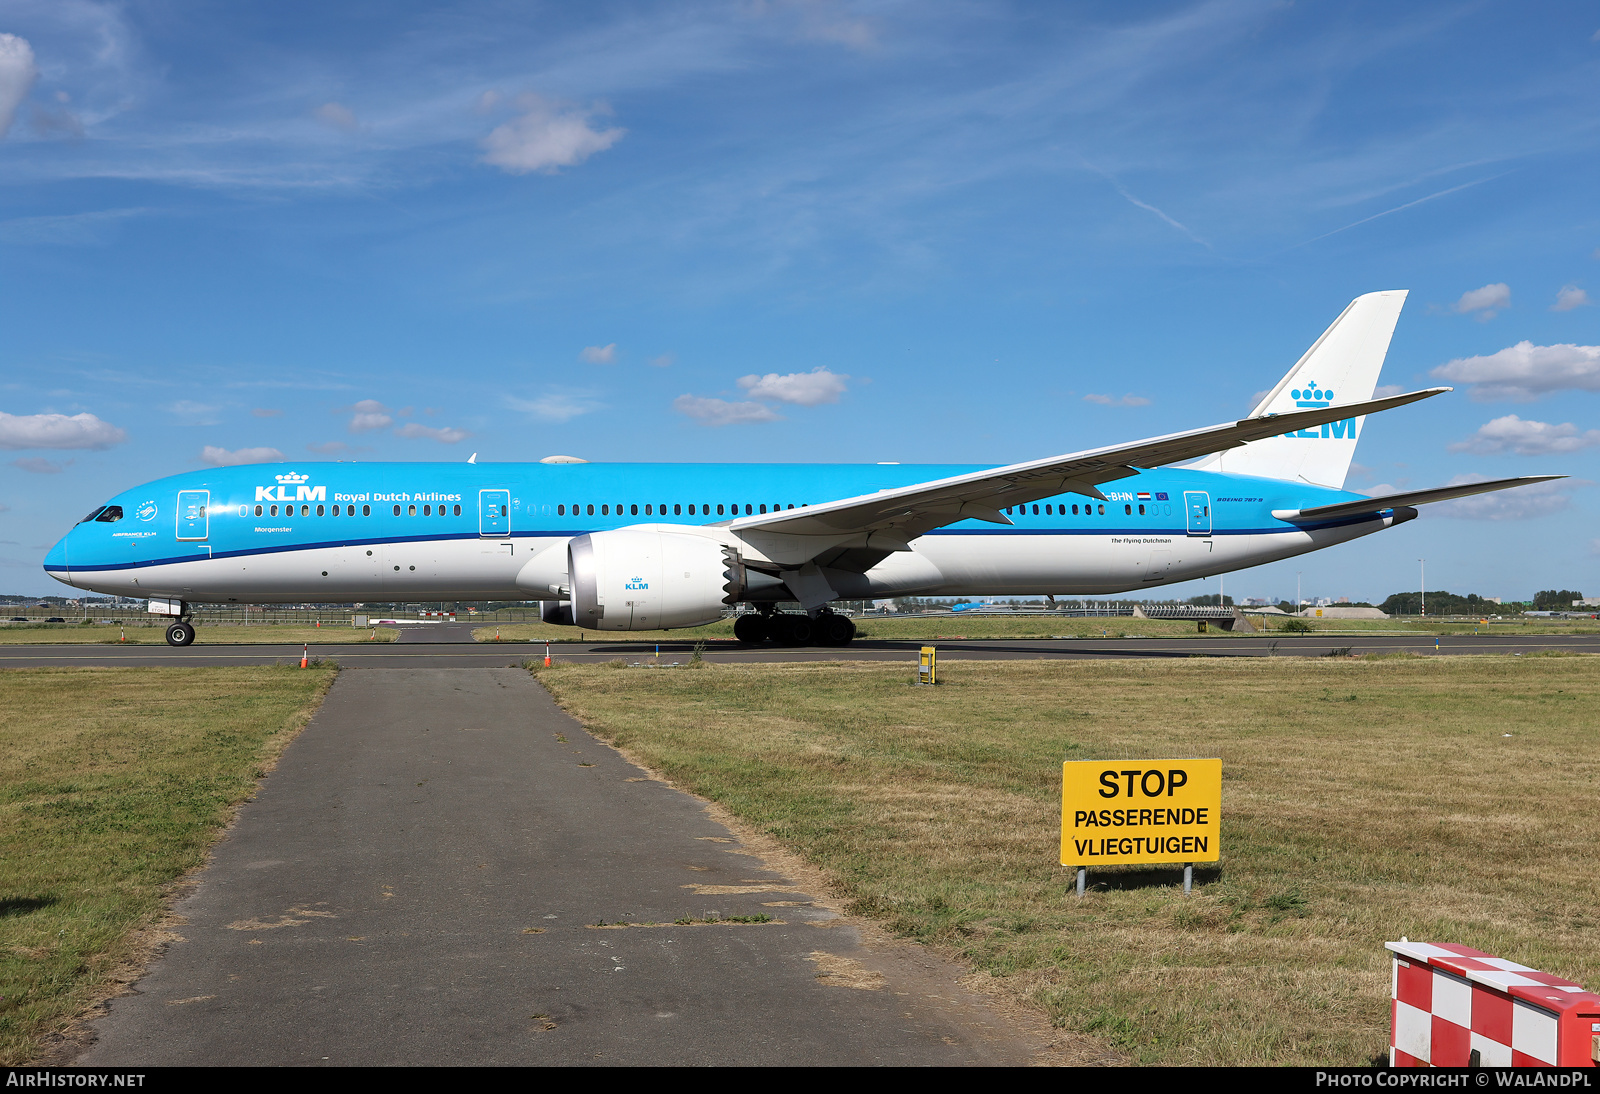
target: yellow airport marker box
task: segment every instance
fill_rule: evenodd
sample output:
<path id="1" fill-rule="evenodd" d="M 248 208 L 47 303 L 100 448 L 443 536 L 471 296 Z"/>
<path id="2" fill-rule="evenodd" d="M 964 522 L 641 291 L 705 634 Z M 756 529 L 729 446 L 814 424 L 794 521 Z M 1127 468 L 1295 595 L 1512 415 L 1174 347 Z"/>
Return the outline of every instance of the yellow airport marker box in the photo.
<path id="1" fill-rule="evenodd" d="M 1076 867 L 1219 861 L 1220 852 L 1221 759 L 1193 759 L 1102 761 L 1065 761 L 1063 767 L 1060 865 Z"/>

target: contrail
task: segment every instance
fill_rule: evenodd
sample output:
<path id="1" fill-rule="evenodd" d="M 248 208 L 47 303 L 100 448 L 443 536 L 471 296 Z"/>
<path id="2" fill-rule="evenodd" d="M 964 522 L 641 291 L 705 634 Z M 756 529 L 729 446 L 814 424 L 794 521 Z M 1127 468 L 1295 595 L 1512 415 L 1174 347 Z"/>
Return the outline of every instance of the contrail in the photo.
<path id="1" fill-rule="evenodd" d="M 1090 164 L 1090 168 L 1111 183 L 1121 196 L 1137 207 L 1149 211 L 1180 231 L 1193 241 L 1210 249 L 1210 244 L 1186 226 L 1160 209 L 1134 196 L 1114 177 L 1107 172 Z"/>
<path id="2" fill-rule="evenodd" d="M 1284 250 L 1290 250 L 1307 245 L 1381 218 L 1450 194 L 1500 178 L 1513 172 L 1508 171 L 1439 191 L 1367 217 L 1352 223 L 1289 247 Z"/>

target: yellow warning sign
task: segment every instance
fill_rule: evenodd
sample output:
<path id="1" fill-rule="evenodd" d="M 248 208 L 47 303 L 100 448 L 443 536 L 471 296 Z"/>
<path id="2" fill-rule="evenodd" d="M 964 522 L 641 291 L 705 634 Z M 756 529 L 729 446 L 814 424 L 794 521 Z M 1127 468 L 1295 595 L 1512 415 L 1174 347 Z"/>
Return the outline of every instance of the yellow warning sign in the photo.
<path id="1" fill-rule="evenodd" d="M 1073 866 L 1206 862 L 1220 859 L 1221 759 L 1192 759 L 1111 761 L 1068 761 L 1063 764 L 1061 865 Z"/>

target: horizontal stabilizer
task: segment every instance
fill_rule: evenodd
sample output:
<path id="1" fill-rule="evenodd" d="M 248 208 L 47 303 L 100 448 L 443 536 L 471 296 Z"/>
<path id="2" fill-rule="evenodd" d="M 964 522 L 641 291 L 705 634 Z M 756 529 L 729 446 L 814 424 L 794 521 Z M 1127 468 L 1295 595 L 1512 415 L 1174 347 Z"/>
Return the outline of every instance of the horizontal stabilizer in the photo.
<path id="1" fill-rule="evenodd" d="M 1448 500 L 1562 478 L 1567 476 L 1547 475 L 1511 478 L 1384 495 L 1301 510 L 1274 510 L 1272 514 L 1277 519 L 1296 523 L 1320 521 L 1367 514 L 1375 514 L 1401 506 L 1410 506 Z"/>

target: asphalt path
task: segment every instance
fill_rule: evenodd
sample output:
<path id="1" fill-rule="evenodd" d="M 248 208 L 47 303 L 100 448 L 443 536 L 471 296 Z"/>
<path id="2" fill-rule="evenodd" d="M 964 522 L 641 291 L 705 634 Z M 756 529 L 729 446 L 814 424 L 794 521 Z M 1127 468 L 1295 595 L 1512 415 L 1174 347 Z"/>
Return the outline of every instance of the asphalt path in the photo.
<path id="1" fill-rule="evenodd" d="M 938 639 L 927 642 L 858 640 L 846 648 L 751 647 L 729 640 L 707 640 L 702 654 L 706 660 L 721 663 L 802 662 L 853 660 L 915 661 L 921 645 L 934 645 L 945 659 L 1011 660 L 1021 659 L 1327 656 L 1334 653 L 1525 654 L 1554 650 L 1600 653 L 1600 634 L 1526 635 L 1515 634 L 1455 635 L 1436 639 L 1426 635 L 1251 636 L 1223 634 L 1182 638 L 1090 638 L 1027 640 L 989 639 Z M 471 626 L 458 626 L 470 635 L 466 641 L 443 631 L 449 624 L 405 629 L 397 643 L 312 644 L 309 656 L 334 660 L 344 667 L 397 668 L 504 667 L 544 658 L 544 643 L 470 641 Z M 246 665 L 299 663 L 302 645 L 207 645 L 203 626 L 193 647 L 179 648 L 154 645 L 0 645 L 0 667 L 43 667 L 103 665 Z M 552 643 L 552 658 L 562 662 L 602 662 L 617 659 L 644 664 L 684 663 L 692 656 L 696 641 L 692 637 L 670 642 Z"/>
<path id="2" fill-rule="evenodd" d="M 1034 1062 L 1042 1046 L 955 982 L 959 971 L 911 946 L 875 950 L 809 890 L 753 854 L 695 798 L 665 786 L 589 736 L 523 671 L 439 669 L 414 658 L 405 669 L 348 670 L 217 847 L 193 894 L 178 904 L 174 939 L 138 982 L 91 1026 L 95 1041 L 74 1062 L 84 1066 L 555 1064 L 723 1065 L 1014 1064 Z M 729 916 L 771 915 L 768 923 L 729 923 Z"/>

